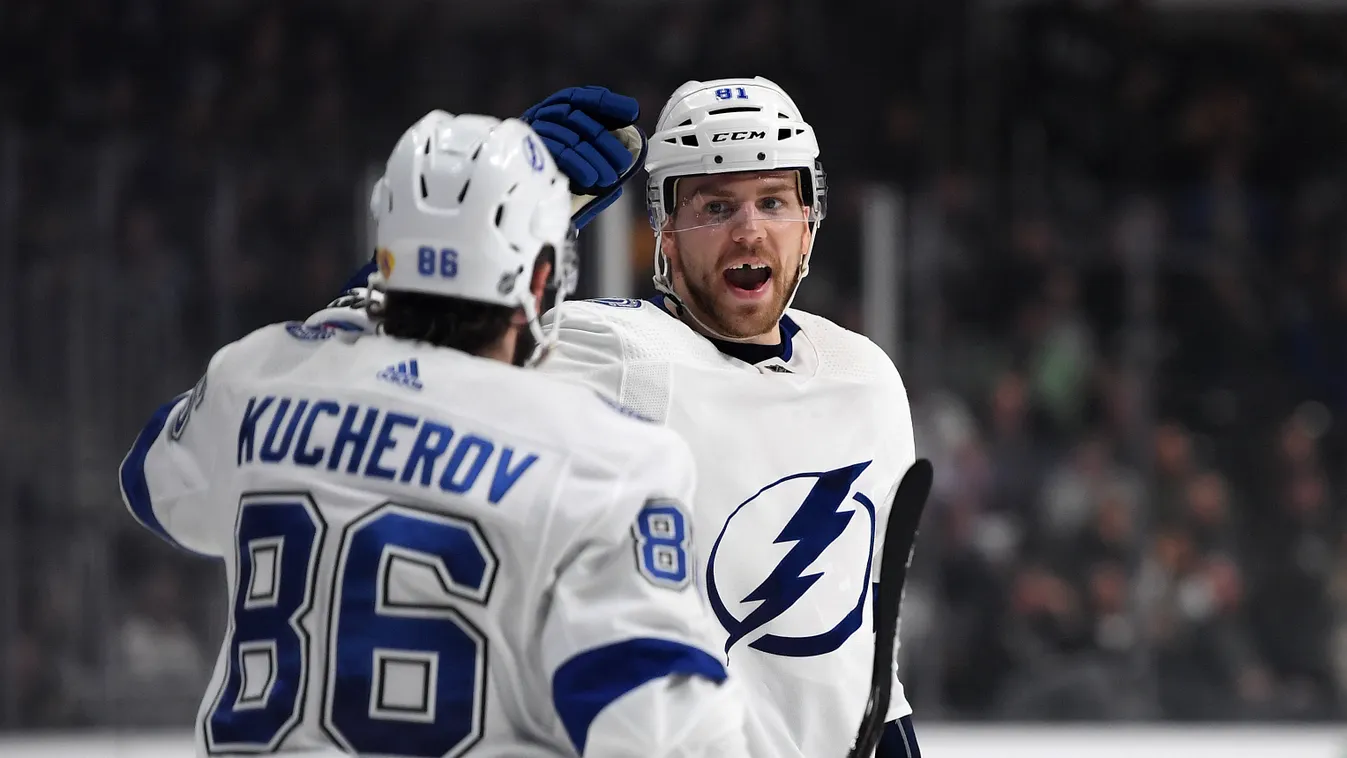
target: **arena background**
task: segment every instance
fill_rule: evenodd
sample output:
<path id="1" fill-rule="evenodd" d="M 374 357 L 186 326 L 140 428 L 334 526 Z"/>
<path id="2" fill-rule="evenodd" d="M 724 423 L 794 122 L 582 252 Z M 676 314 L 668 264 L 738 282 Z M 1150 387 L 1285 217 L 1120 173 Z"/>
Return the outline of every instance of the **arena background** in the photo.
<path id="1" fill-rule="evenodd" d="M 1007 731 L 1040 746 L 1057 734 L 1142 748 L 1144 735 L 1216 734 L 1247 746 L 1277 735 L 1319 735 L 1342 750 L 1347 660 L 1347 3 L 1214 0 L 1034 2 L 954 0 L 503 0 L 258 2 L 219 0 L 6 0 L 0 4 L 0 268 L 9 278 L 0 305 L 0 726 L 4 755 L 20 755 L 29 735 L 101 735 L 79 754 L 152 755 L 137 739 L 151 730 L 186 735 L 224 627 L 221 572 L 214 563 L 178 553 L 138 527 L 120 503 L 115 470 L 145 416 L 164 399 L 190 387 L 215 348 L 267 322 L 302 317 L 325 302 L 354 265 L 367 257 L 366 188 L 400 131 L 431 107 L 510 116 L 563 85 L 599 83 L 640 98 L 647 132 L 667 95 L 685 79 L 762 74 L 786 86 L 818 131 L 833 198 L 798 305 L 875 336 L 896 358 L 910 390 L 920 448 L 939 475 L 904 608 L 902 675 L 931 749 L 975 722 L 1089 722 L 1087 730 Z M 647 293 L 651 240 L 637 193 L 584 239 L 585 296 Z M 1159 732 L 1097 727 L 1098 722 L 1171 723 Z M 1308 755 L 1273 740 L 1261 755 Z"/>

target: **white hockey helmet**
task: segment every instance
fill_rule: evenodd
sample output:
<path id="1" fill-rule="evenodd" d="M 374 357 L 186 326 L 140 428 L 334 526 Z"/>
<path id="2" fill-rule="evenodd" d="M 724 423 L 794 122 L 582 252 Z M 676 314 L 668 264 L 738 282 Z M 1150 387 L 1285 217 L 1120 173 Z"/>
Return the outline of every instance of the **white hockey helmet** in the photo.
<path id="1" fill-rule="evenodd" d="M 648 176 L 646 199 L 650 222 L 656 234 L 654 283 L 659 290 L 673 295 L 667 258 L 663 254 L 660 236 L 675 206 L 675 180 L 687 176 L 752 171 L 799 170 L 802 199 L 808 210 L 811 230 L 816 231 L 827 210 L 826 175 L 819 161 L 819 147 L 813 128 L 805 121 L 796 105 L 780 86 L 763 77 L 689 81 L 675 91 L 662 110 L 650 142 L 646 165 Z M 800 279 L 806 276 L 814 235 L 801 261 Z"/>
<path id="2" fill-rule="evenodd" d="M 425 116 L 403 134 L 388 159 L 384 176 L 375 184 L 370 207 L 377 226 L 377 262 L 384 290 L 433 294 L 523 309 L 539 347 L 535 360 L 555 341 L 555 322 L 550 339 L 543 334 L 531 284 L 535 261 L 548 246 L 555 254 L 552 280 L 558 303 L 576 287 L 578 271 L 571 224 L 569 184 L 531 127 L 516 119 L 501 120 L 483 115 L 454 115 L 436 109 Z"/>

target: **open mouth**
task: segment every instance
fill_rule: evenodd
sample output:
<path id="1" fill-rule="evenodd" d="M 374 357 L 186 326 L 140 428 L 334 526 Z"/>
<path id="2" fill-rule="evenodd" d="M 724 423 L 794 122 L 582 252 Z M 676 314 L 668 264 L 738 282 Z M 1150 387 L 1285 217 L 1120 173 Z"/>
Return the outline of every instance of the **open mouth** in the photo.
<path id="1" fill-rule="evenodd" d="M 747 263 L 727 269 L 724 273 L 725 281 L 733 288 L 747 292 L 755 292 L 763 288 L 771 278 L 772 271 L 770 267 L 765 264 L 751 263 Z"/>

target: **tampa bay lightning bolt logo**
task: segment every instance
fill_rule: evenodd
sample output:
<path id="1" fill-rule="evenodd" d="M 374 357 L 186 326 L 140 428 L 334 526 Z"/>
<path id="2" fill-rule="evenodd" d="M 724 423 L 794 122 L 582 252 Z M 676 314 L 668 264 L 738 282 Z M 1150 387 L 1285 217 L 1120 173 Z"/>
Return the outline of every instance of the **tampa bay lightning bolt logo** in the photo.
<path id="1" fill-rule="evenodd" d="M 593 298 L 585 301 L 616 308 L 639 308 L 643 305 L 643 301 L 635 298 L 610 298 Z"/>
<path id="2" fill-rule="evenodd" d="M 859 511 L 864 510 L 869 520 L 869 540 L 863 573 L 857 573 L 855 604 L 827 629 L 799 635 L 766 633 L 748 643 L 749 647 L 770 654 L 793 657 L 808 657 L 826 654 L 839 648 L 861 626 L 869 584 L 876 525 L 875 507 L 870 499 L 860 492 L 852 493 L 852 487 L 871 462 L 867 461 L 831 471 L 793 474 L 768 485 L 740 505 L 732 512 L 713 546 L 708 559 L 707 586 L 710 603 L 723 628 L 729 633 L 725 648 L 727 655 L 734 645 L 789 611 L 824 575 L 824 571 L 806 573 L 827 549 L 839 540 Z M 773 494 L 780 495 L 813 479 L 813 483 L 800 505 L 775 538 L 773 544 L 794 543 L 763 581 L 735 604 L 758 603 L 741 619 L 731 612 L 717 580 L 717 560 L 724 538 L 737 517 L 757 506 L 764 506 Z M 751 549 L 748 545 L 734 544 L 728 551 Z M 861 507 L 844 508 L 852 500 Z"/>
<path id="3" fill-rule="evenodd" d="M 542 155 L 536 143 L 532 137 L 525 137 L 524 144 L 525 153 L 529 164 L 536 172 L 542 172 L 545 166 Z"/>

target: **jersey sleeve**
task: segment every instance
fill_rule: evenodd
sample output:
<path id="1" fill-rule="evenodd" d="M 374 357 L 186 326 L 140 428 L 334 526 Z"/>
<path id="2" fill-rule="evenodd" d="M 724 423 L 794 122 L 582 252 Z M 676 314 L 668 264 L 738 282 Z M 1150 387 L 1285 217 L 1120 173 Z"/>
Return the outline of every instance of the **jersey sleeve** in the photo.
<path id="1" fill-rule="evenodd" d="M 577 753 L 586 757 L 741 754 L 743 707 L 733 686 L 726 684 L 727 674 L 697 587 L 688 504 L 695 483 L 691 452 L 669 431 L 657 436 L 663 442 L 630 463 L 625 479 L 615 489 L 615 504 L 580 537 L 570 559 L 558 570 L 542 635 L 542 661 L 551 679 L 552 699 L 562 727 Z"/>
<path id="2" fill-rule="evenodd" d="M 227 399 L 219 380 L 226 355 L 233 345 L 216 352 L 202 378 L 191 391 L 174 398 L 156 410 L 142 429 L 120 466 L 119 477 L 123 501 L 140 524 L 172 544 L 199 554 L 217 557 L 222 554 L 212 541 L 216 531 L 207 517 L 211 477 L 230 435 L 222 426 L 223 406 Z"/>
<path id="3" fill-rule="evenodd" d="M 582 303 L 565 303 L 544 316 L 545 328 L 550 328 L 551 322 L 559 316 L 558 342 L 546 359 L 539 364 L 539 369 L 554 375 L 579 382 L 594 389 L 603 397 L 620 402 L 625 370 L 625 358 L 622 337 L 611 324 Z"/>
<path id="4" fill-rule="evenodd" d="M 878 598 L 881 555 L 887 537 L 886 530 L 889 512 L 903 474 L 915 459 L 915 442 L 909 402 L 905 387 L 895 369 L 893 376 L 893 387 L 891 391 L 895 396 L 896 407 L 892 426 L 901 466 L 898 478 L 891 485 L 877 515 L 877 532 L 872 563 L 873 569 L 872 577 L 874 596 Z M 891 722 L 912 714 L 912 708 L 906 697 L 895 660 L 890 704 L 886 721 Z M 895 656 L 898 656 L 901 634 L 895 644 Z M 897 628 L 901 631 L 901 617 Z"/>

